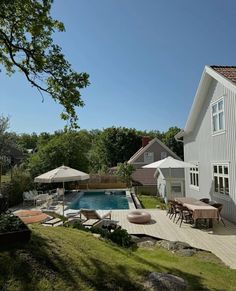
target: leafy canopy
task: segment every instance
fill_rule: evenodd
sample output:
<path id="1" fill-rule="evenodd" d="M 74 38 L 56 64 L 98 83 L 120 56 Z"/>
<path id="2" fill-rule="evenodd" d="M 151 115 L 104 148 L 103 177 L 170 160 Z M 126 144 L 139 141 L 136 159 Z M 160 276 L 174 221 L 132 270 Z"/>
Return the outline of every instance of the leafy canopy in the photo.
<path id="1" fill-rule="evenodd" d="M 118 163 L 117 166 L 116 174 L 120 177 L 123 182 L 124 182 L 129 186 L 131 186 L 132 177 L 131 177 L 133 172 L 135 171 L 134 167 L 126 162 L 122 163 Z"/>
<path id="2" fill-rule="evenodd" d="M 28 167 L 32 176 L 34 177 L 42 173 L 53 169 L 62 165 L 63 164 L 67 166 L 81 170 L 86 172 L 88 169 L 88 165 L 87 152 L 90 146 L 90 142 L 83 131 L 78 132 L 72 131 L 65 132 L 59 133 L 51 137 L 46 143 L 42 140 L 38 142 L 37 148 L 37 152 L 31 155 L 28 162 Z"/>
<path id="3" fill-rule="evenodd" d="M 53 99 L 64 107 L 64 111 L 61 114 L 61 118 L 65 120 L 69 120 L 72 127 L 77 127 L 77 115 L 75 109 L 76 105 L 82 107 L 84 103 L 81 98 L 80 90 L 89 84 L 89 77 L 87 73 L 78 73 L 72 70 L 70 63 L 64 57 L 61 47 L 53 42 L 52 34 L 56 31 L 61 32 L 65 30 L 63 23 L 51 18 L 50 12 L 53 0 L 0 0 L 0 62 L 3 66 L 9 75 L 13 74 L 17 68 L 22 73 L 23 73 L 32 86 L 38 90 L 43 97 L 43 93 L 49 93 Z"/>

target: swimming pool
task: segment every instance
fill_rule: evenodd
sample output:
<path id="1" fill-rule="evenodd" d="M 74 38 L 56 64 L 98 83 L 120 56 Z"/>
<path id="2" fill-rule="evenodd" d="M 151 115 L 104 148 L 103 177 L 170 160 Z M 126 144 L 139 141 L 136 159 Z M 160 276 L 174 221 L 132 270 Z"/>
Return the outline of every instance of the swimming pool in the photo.
<path id="1" fill-rule="evenodd" d="M 116 191 L 92 191 L 84 192 L 80 193 L 79 197 L 72 201 L 69 207 L 71 209 L 82 209 L 80 208 L 89 209 L 93 209 L 97 210 L 99 209 L 103 210 L 118 209 L 129 209 L 129 205 L 128 200 L 126 196 L 126 192 L 124 191 L 120 191 L 114 190 Z"/>

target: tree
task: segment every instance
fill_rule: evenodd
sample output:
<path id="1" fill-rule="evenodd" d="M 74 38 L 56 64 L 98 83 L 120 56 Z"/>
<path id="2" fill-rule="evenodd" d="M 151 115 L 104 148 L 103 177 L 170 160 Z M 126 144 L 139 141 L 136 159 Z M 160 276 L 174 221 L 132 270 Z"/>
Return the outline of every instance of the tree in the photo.
<path id="1" fill-rule="evenodd" d="M 35 150 L 37 146 L 38 138 L 37 134 L 35 133 L 30 134 L 24 133 L 18 136 L 18 142 L 17 142 L 21 149 L 25 151 L 28 149 L 30 149 Z"/>
<path id="2" fill-rule="evenodd" d="M 119 127 L 110 127 L 112 128 L 107 128 L 97 134 L 92 146 L 90 153 L 90 158 L 92 165 L 92 169 L 97 171 L 104 167 L 110 167 L 115 166 L 119 163 L 122 163 L 130 159 L 131 156 L 140 148 L 141 144 L 141 137 L 137 133 L 136 129 L 131 129 Z"/>
<path id="3" fill-rule="evenodd" d="M 164 137 L 163 141 L 170 149 L 182 159 L 184 159 L 183 147 L 183 143 L 181 142 L 177 142 L 174 137 L 181 129 L 175 126 L 176 127 L 170 127 L 167 132 L 166 131 Z"/>
<path id="4" fill-rule="evenodd" d="M 120 177 L 122 181 L 126 183 L 129 188 L 131 185 L 132 178 L 131 176 L 135 169 L 134 168 L 132 165 L 126 162 L 124 163 L 119 163 L 117 166 L 116 175 Z"/>
<path id="5" fill-rule="evenodd" d="M 69 120 L 72 127 L 77 127 L 77 115 L 75 109 L 76 106 L 83 106 L 84 104 L 81 98 L 80 90 L 89 85 L 89 77 L 87 73 L 78 73 L 72 70 L 70 63 L 64 57 L 61 47 L 53 42 L 52 34 L 56 31 L 61 32 L 65 30 L 63 23 L 53 19 L 50 14 L 50 12 L 53 0 L 1 0 L 0 5 L 0 62 L 4 67 L 9 76 L 14 73 L 16 69 L 23 73 L 29 83 L 39 91 L 43 100 L 43 93 L 48 93 L 56 101 L 64 107 L 64 111 L 60 114 L 62 119 Z"/>
<path id="6" fill-rule="evenodd" d="M 72 131 L 64 132 L 60 134 L 57 134 L 50 138 L 47 143 L 40 143 L 38 146 L 38 151 L 29 157 L 28 167 L 32 176 L 34 177 L 47 171 L 51 170 L 64 164 L 64 165 L 81 170 L 86 172 L 88 169 L 88 162 L 87 153 L 90 146 L 89 141 L 83 138 L 83 133 Z"/>

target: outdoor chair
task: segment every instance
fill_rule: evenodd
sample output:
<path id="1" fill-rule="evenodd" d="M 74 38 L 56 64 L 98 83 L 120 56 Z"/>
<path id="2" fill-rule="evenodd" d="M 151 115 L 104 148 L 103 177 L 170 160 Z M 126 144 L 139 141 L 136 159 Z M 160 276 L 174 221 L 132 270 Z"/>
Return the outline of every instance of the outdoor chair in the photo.
<path id="1" fill-rule="evenodd" d="M 181 206 L 178 202 L 174 201 L 172 201 L 170 202 L 171 206 L 172 210 L 171 209 L 170 219 L 174 218 L 173 219 L 173 221 L 174 223 L 177 215 L 177 213 L 178 215 L 180 211 L 179 208 Z"/>
<path id="2" fill-rule="evenodd" d="M 210 205 L 218 209 L 218 223 L 221 221 L 222 222 L 224 226 L 226 226 L 221 216 L 221 214 L 220 214 L 223 208 L 223 204 L 219 203 L 213 203 L 215 204 Z"/>
<path id="3" fill-rule="evenodd" d="M 102 222 L 103 222 L 103 220 L 107 219 L 111 220 L 111 211 L 108 212 L 102 215 L 99 214 L 96 210 L 86 209 L 81 209 L 80 212 L 80 218 L 82 214 L 84 216 L 86 220 L 81 223 L 85 226 L 86 226 L 90 227 L 95 226 Z"/>
<path id="4" fill-rule="evenodd" d="M 173 208 L 174 206 L 175 201 L 173 200 L 168 200 L 168 206 L 166 215 L 168 216 L 169 214 L 169 217 L 173 214 L 174 210 Z"/>
<path id="5" fill-rule="evenodd" d="M 25 192 L 23 194 L 23 204 L 24 206 L 27 202 L 30 203 L 31 203 L 36 206 L 38 202 L 39 203 L 43 203 L 46 202 L 51 199 L 50 195 L 46 194 L 40 194 L 36 195 L 38 192 L 35 190 L 31 190 L 33 191 Z"/>
<path id="6" fill-rule="evenodd" d="M 34 206 L 36 203 L 37 198 L 36 197 L 38 196 L 34 195 L 35 194 L 31 191 L 29 192 L 23 192 L 23 207 L 27 202 L 32 203 L 33 203 Z"/>
<path id="7" fill-rule="evenodd" d="M 181 227 L 183 221 L 185 221 L 187 223 L 191 223 L 193 222 L 192 211 L 190 211 L 187 207 L 180 205 L 178 206 L 179 214 L 178 212 L 179 216 L 176 222 L 176 225 L 180 219 L 180 224 L 179 226 Z"/>

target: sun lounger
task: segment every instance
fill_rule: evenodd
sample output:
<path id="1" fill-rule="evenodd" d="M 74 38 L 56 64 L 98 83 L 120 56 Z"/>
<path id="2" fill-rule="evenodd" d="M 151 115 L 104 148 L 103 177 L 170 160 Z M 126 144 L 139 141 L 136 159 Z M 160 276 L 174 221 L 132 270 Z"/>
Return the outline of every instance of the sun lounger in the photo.
<path id="1" fill-rule="evenodd" d="M 111 211 L 108 212 L 102 215 L 99 214 L 96 210 L 86 209 L 81 209 L 79 214 L 84 216 L 86 220 L 81 223 L 85 226 L 86 226 L 90 227 L 95 226 L 103 222 L 104 219 L 111 219 Z"/>
<path id="2" fill-rule="evenodd" d="M 42 225 L 46 226 L 50 226 L 53 227 L 63 225 L 63 221 L 59 218 L 52 218 L 48 220 L 47 220 L 42 223 Z"/>

